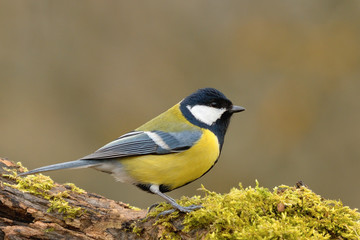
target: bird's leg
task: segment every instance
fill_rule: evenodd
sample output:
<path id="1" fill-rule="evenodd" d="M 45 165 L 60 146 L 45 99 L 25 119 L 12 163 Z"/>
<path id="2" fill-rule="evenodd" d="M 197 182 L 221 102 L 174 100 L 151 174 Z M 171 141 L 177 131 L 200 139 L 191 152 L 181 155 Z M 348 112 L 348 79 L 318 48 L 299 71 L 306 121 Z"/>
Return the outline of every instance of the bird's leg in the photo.
<path id="1" fill-rule="evenodd" d="M 174 209 L 168 210 L 161 213 L 158 215 L 165 215 L 174 212 L 176 209 L 180 211 L 181 212 L 187 213 L 197 209 L 202 208 L 202 206 L 200 205 L 193 205 L 185 207 L 185 206 L 178 205 L 174 199 L 161 192 L 158 185 L 151 185 L 150 190 L 153 193 L 158 195 L 164 199 L 170 204 L 171 204 Z"/>

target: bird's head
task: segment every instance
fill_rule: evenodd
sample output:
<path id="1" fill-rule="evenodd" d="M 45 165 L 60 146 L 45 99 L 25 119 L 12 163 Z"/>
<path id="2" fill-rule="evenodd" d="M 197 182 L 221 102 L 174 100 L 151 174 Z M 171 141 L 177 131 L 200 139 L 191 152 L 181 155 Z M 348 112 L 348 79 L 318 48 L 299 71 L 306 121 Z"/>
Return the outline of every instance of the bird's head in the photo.
<path id="1" fill-rule="evenodd" d="M 180 108 L 186 119 L 195 125 L 200 126 L 198 127 L 206 128 L 212 131 L 219 137 L 224 136 L 226 132 L 231 116 L 235 113 L 240 112 L 245 110 L 245 108 L 239 106 L 235 106 L 224 94 L 217 90 L 213 88 L 203 88 L 190 95 L 181 101 Z"/>

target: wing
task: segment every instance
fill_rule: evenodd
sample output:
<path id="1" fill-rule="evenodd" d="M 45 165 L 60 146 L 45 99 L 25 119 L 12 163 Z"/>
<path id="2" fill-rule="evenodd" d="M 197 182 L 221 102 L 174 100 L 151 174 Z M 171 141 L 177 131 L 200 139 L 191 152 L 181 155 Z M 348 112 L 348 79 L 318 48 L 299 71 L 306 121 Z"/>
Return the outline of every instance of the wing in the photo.
<path id="1" fill-rule="evenodd" d="M 172 132 L 168 133 L 161 131 L 135 131 L 124 135 L 102 147 L 92 154 L 91 154 L 80 159 L 107 159 L 150 154 L 167 154 L 184 151 L 188 149 L 196 143 L 200 138 L 203 132 L 199 131 L 194 131 Z"/>

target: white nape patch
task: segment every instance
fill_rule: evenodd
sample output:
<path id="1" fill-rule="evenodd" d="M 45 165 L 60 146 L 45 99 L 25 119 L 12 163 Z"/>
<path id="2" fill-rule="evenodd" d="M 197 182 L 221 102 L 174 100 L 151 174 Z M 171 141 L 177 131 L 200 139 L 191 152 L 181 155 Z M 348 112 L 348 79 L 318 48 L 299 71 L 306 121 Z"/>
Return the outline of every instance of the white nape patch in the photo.
<path id="1" fill-rule="evenodd" d="M 226 108 L 216 108 L 204 105 L 196 105 L 192 107 L 188 105 L 187 107 L 194 117 L 198 120 L 210 126 L 215 123 L 218 119 L 220 119 L 222 115 L 226 110 Z"/>
<path id="2" fill-rule="evenodd" d="M 172 150 L 171 149 L 163 140 L 157 133 L 151 132 L 146 131 L 145 133 L 159 146 L 164 149 L 168 150 Z"/>

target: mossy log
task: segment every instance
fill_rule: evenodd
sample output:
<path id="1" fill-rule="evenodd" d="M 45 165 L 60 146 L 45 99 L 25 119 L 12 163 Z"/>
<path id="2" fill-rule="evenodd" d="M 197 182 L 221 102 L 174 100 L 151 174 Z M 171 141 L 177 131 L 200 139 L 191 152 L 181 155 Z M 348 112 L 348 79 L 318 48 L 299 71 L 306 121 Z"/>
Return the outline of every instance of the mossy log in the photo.
<path id="1" fill-rule="evenodd" d="M 26 170 L 19 164 L 15 164 L 8 160 L 0 159 L 0 239 L 160 239 L 305 239 L 360 239 L 360 213 L 356 210 L 343 205 L 341 201 L 325 199 L 316 194 L 300 182 L 293 187 L 285 186 L 276 187 L 272 190 L 262 187 L 256 181 L 256 187 L 241 187 L 231 189 L 229 193 L 221 194 L 209 191 L 202 187 L 205 197 L 196 196 L 191 198 L 184 197 L 177 202 L 185 206 L 196 204 L 204 207 L 188 214 L 180 213 L 176 211 L 168 215 L 157 215 L 163 211 L 167 210 L 172 206 L 162 203 L 145 218 L 146 210 L 136 209 L 120 202 L 110 200 L 96 194 L 88 193 L 78 188 L 73 184 L 56 184 L 48 177 L 41 174 L 18 177 L 17 173 Z"/>
<path id="2" fill-rule="evenodd" d="M 62 185 L 54 183 L 47 193 L 41 192 L 41 189 L 37 189 L 38 194 L 19 190 L 14 187 L 17 183 L 13 170 L 18 171 L 21 167 L 8 160 L 0 159 L 0 239 L 141 239 L 134 231 L 132 223 L 145 217 L 147 210 L 139 210 L 133 209 L 126 204 L 108 199 L 96 194 L 79 191 L 73 188 L 73 185 Z M 157 227 L 153 227 L 154 219 L 139 222 L 148 238 L 156 238 L 157 234 Z"/>

